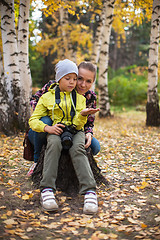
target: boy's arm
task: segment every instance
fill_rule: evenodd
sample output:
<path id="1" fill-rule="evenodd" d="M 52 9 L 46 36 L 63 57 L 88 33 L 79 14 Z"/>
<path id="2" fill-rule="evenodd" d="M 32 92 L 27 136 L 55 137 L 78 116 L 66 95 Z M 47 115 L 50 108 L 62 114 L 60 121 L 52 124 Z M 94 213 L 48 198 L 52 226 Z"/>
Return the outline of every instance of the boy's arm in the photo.
<path id="1" fill-rule="evenodd" d="M 50 80 L 49 82 L 42 87 L 43 88 L 38 91 L 33 95 L 32 96 L 30 99 L 30 104 L 33 110 L 35 110 L 35 108 L 38 102 L 40 97 L 45 93 L 49 91 L 48 90 L 51 84 L 55 82 L 54 80 Z"/>

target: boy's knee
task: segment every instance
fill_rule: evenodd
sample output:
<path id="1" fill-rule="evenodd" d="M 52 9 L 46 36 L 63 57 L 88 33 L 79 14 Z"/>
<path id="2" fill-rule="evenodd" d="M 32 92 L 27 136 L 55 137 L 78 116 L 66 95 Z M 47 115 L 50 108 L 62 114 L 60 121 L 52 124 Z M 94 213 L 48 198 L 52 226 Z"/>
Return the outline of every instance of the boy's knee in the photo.
<path id="1" fill-rule="evenodd" d="M 47 145 L 52 146 L 55 148 L 59 148 L 62 149 L 62 146 L 60 137 L 56 135 L 49 135 L 47 141 Z"/>
<path id="2" fill-rule="evenodd" d="M 72 152 L 75 154 L 80 153 L 78 152 L 85 153 L 86 153 L 85 148 L 83 143 L 76 143 L 75 145 L 74 143 L 70 150 Z"/>

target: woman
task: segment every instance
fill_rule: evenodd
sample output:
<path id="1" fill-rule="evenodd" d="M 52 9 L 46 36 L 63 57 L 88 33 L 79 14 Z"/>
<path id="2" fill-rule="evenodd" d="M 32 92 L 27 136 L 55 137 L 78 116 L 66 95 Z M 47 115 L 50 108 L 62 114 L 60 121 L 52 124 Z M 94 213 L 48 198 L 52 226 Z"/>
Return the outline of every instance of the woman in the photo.
<path id="1" fill-rule="evenodd" d="M 86 104 L 87 108 L 96 108 L 96 94 L 92 91 L 90 89 L 92 86 L 95 80 L 96 76 L 96 67 L 90 62 L 82 62 L 78 67 L 78 78 L 77 82 L 76 87 L 77 92 L 82 95 L 86 98 Z M 29 176 L 32 174 L 35 167 L 41 151 L 43 145 L 46 141 L 46 139 L 47 133 L 41 133 L 35 132 L 30 129 L 29 132 L 29 138 L 31 142 L 34 146 L 34 163 L 29 170 L 27 174 Z M 84 127 L 85 134 L 86 138 L 86 141 L 85 148 L 88 148 L 90 145 L 93 155 L 96 155 L 100 150 L 100 145 L 97 139 L 93 137 L 93 131 L 95 116 L 94 114 L 92 115 L 88 115 L 87 122 Z M 55 83 L 55 80 L 50 80 L 45 86 L 34 95 L 32 97 L 30 103 L 34 111 L 39 99 L 44 93 L 48 92 L 48 90 L 51 84 Z M 52 125 L 52 121 L 47 115 L 40 120 L 49 125 Z"/>

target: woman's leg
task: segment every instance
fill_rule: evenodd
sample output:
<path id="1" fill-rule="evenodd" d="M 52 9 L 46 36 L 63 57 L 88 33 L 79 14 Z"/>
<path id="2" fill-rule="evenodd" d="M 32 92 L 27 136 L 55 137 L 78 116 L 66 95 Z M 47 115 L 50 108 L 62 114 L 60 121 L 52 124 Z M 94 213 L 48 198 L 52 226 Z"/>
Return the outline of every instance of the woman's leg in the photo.
<path id="1" fill-rule="evenodd" d="M 40 154 L 42 147 L 46 142 L 47 133 L 43 132 L 39 133 L 40 132 L 36 132 L 31 129 L 30 128 L 28 135 L 30 142 L 33 144 L 34 148 L 34 162 L 37 162 L 40 155 Z M 46 116 L 44 118 L 43 116 L 40 120 L 50 126 L 52 125 L 52 121 L 50 117 Z"/>
<path id="2" fill-rule="evenodd" d="M 86 155 L 86 151 L 84 146 L 85 144 L 85 136 L 84 132 L 81 131 L 74 135 L 73 140 L 73 145 L 70 149 L 69 151 L 72 161 L 77 177 L 79 181 L 80 187 L 80 194 L 85 194 L 88 190 L 92 190 L 95 191 L 96 189 L 96 184 L 90 165 L 88 159 Z"/>
<path id="3" fill-rule="evenodd" d="M 93 155 L 99 154 L 98 153 L 100 150 L 100 146 L 99 141 L 95 138 L 93 136 L 90 147 L 92 151 Z"/>

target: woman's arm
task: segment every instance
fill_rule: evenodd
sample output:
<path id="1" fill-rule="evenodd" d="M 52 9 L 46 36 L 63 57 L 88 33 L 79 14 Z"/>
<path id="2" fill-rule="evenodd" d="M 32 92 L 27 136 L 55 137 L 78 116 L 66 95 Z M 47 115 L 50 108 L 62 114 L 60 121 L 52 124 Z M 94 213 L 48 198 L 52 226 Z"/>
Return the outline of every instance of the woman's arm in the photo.
<path id="1" fill-rule="evenodd" d="M 92 108 L 96 109 L 96 103 L 97 99 L 96 95 L 93 91 L 89 90 L 89 92 L 88 90 L 84 96 L 86 99 L 86 107 L 88 108 Z M 95 116 L 95 114 L 90 114 L 89 116 L 88 114 L 87 121 L 87 122 L 84 127 L 85 134 L 89 133 L 93 135 L 93 131 Z"/>
<path id="2" fill-rule="evenodd" d="M 33 95 L 32 96 L 30 99 L 30 104 L 33 110 L 35 110 L 35 108 L 38 102 L 40 97 L 45 93 L 49 91 L 48 90 L 52 83 L 56 83 L 55 82 L 54 80 L 50 80 L 49 82 L 42 87 L 43 88 L 38 91 Z"/>
<path id="3" fill-rule="evenodd" d="M 40 119 L 45 116 L 47 116 L 48 111 L 46 110 L 48 110 L 46 106 L 45 105 L 45 96 L 47 93 L 44 95 L 40 97 L 42 98 L 40 98 L 32 115 L 29 120 L 29 125 L 32 130 L 38 132 L 44 132 L 44 129 L 47 124 L 43 123 Z"/>

